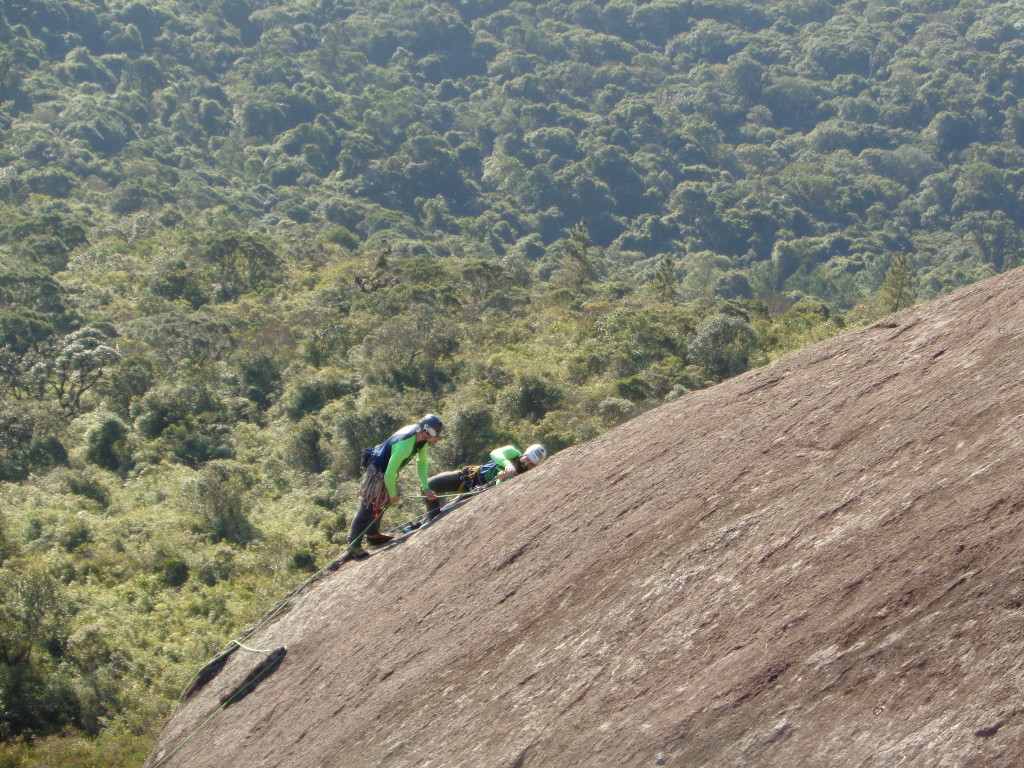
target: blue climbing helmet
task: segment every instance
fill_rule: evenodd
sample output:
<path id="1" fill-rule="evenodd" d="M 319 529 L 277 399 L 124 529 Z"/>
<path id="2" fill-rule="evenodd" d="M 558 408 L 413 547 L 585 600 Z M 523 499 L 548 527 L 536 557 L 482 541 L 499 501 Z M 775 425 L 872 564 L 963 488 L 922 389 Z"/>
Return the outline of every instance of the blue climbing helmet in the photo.
<path id="1" fill-rule="evenodd" d="M 444 427 L 440 418 L 434 414 L 427 414 L 417 424 L 418 428 L 427 432 L 431 437 L 438 437 L 441 433 Z"/>

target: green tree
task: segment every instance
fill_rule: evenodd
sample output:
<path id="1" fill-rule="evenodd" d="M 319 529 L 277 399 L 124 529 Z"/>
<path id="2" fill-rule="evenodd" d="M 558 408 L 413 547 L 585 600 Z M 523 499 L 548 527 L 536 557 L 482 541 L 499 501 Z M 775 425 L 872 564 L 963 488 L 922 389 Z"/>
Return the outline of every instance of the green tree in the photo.
<path id="1" fill-rule="evenodd" d="M 232 461 L 213 461 L 206 465 L 195 478 L 190 479 L 183 484 L 182 491 L 196 520 L 198 531 L 208 536 L 215 542 L 222 541 L 244 545 L 258 538 L 260 534 L 248 518 L 245 501 L 245 492 L 252 483 L 252 478 L 244 466 Z"/>
<path id="2" fill-rule="evenodd" d="M 89 430 L 86 436 L 87 447 L 86 452 L 87 460 L 105 469 L 116 471 L 126 467 L 130 464 L 130 449 L 128 445 L 129 432 L 127 426 L 119 419 L 113 416 L 107 415 Z"/>
<path id="3" fill-rule="evenodd" d="M 56 578 L 38 568 L 15 568 L 8 565 L 0 569 L 0 593 L 5 597 L 0 603 L 0 738 L 6 740 L 19 735 L 41 736 L 79 725 L 80 705 L 71 683 L 70 670 L 60 663 L 66 645 L 72 608 Z"/>
<path id="4" fill-rule="evenodd" d="M 16 38 L 12 40 L 8 40 L 0 54 L 0 102 L 16 99 L 20 101 L 23 97 L 21 86 L 28 67 L 23 42 Z"/>
<path id="5" fill-rule="evenodd" d="M 56 332 L 67 333 L 74 324 L 74 318 L 68 307 L 66 292 L 57 280 L 42 266 L 19 259 L 4 259 L 0 263 L 0 310 L 22 315 L 27 317 L 26 312 L 51 325 Z"/>
<path id="6" fill-rule="evenodd" d="M 63 436 L 66 426 L 64 415 L 55 404 L 30 402 L 7 405 L 0 403 L 0 481 L 18 482 L 23 480 L 33 472 L 44 472 L 56 466 L 66 464 L 68 456 Z"/>
<path id="7" fill-rule="evenodd" d="M 987 264 L 991 264 L 997 272 L 1020 265 L 1024 246 L 1024 232 L 1002 211 L 994 211 L 982 212 L 978 211 L 966 214 L 951 226 L 953 232 L 976 245 L 981 261 Z"/>
<path id="8" fill-rule="evenodd" d="M 690 359 L 695 363 L 702 366 L 708 374 L 720 380 L 743 372 L 748 369 L 753 354 L 759 345 L 756 332 L 744 318 L 733 315 L 717 314 L 704 322 L 699 326 L 689 347 Z"/>
<path id="9" fill-rule="evenodd" d="M 657 265 L 651 285 L 652 291 L 661 301 L 671 301 L 677 297 L 677 278 L 674 257 L 670 254 L 665 254 Z"/>
<path id="10" fill-rule="evenodd" d="M 280 266 L 280 259 L 266 238 L 243 232 L 230 232 L 214 236 L 200 251 L 200 257 L 211 266 L 216 281 L 215 292 L 218 298 L 231 300 L 236 299 L 243 294 L 261 288 L 276 275 Z"/>
<path id="11" fill-rule="evenodd" d="M 877 299 L 877 309 L 884 314 L 888 314 L 911 306 L 914 302 L 914 276 L 910 259 L 907 254 L 901 252 L 895 256 L 888 271 L 884 282 L 879 291 Z"/>
<path id="12" fill-rule="evenodd" d="M 0 314 L 0 385 L 3 385 L 3 390 L 15 399 L 20 400 L 38 393 L 39 381 L 29 374 L 31 369 L 43 350 L 55 335 L 55 328 L 42 314 L 29 310 L 20 310 L 9 314 Z"/>
<path id="13" fill-rule="evenodd" d="M 60 406 L 70 415 L 81 413 L 83 406 L 82 397 L 94 387 L 120 357 L 116 349 L 107 344 L 107 334 L 95 328 L 85 327 L 67 335 L 49 351 L 44 351 L 29 373 L 39 378 L 45 387 L 55 395 Z"/>
<path id="14" fill-rule="evenodd" d="M 410 313 L 383 322 L 368 334 L 362 347 L 361 364 L 363 378 L 369 384 L 382 384 L 401 390 L 412 388 L 427 390 L 436 394 L 450 381 L 450 360 L 459 347 L 459 331 L 437 308 L 417 307 Z"/>
<path id="15" fill-rule="evenodd" d="M 497 398 L 497 406 L 506 417 L 521 418 L 534 422 L 540 419 L 547 413 L 560 405 L 564 395 L 557 385 L 546 379 L 530 374 L 519 374 L 512 385 L 504 389 Z"/>
<path id="16" fill-rule="evenodd" d="M 591 252 L 593 246 L 585 220 L 581 220 L 570 231 L 569 236 L 562 246 L 562 266 L 559 275 L 559 282 L 567 288 L 575 293 L 585 292 L 598 277 L 598 270 Z"/>

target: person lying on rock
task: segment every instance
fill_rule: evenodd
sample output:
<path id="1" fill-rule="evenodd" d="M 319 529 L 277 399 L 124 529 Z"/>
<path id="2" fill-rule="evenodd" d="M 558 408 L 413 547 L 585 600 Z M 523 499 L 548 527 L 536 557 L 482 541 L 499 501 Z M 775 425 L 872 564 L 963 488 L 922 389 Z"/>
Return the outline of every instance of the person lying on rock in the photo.
<path id="1" fill-rule="evenodd" d="M 481 465 L 466 466 L 461 469 L 440 473 L 429 478 L 427 488 L 434 493 L 433 497 L 425 496 L 425 502 L 427 510 L 425 520 L 422 524 L 414 522 L 407 526 L 409 530 L 428 525 L 436 518 L 440 511 L 441 505 L 438 495 L 450 496 L 470 493 L 474 489 L 492 482 L 498 483 L 523 473 L 539 465 L 547 456 L 547 451 L 542 444 L 533 444 L 522 452 L 511 444 L 491 451 L 489 461 Z"/>
<path id="2" fill-rule="evenodd" d="M 352 522 L 348 538 L 348 553 L 353 558 L 358 559 L 369 556 L 362 547 L 363 536 L 370 545 L 379 546 L 394 538 L 380 532 L 381 519 L 384 509 L 390 504 L 397 504 L 400 499 L 397 481 L 400 470 L 415 456 L 418 476 L 426 500 L 436 499 L 435 492 L 428 487 L 428 446 L 438 440 L 443 429 L 443 425 L 439 417 L 429 413 L 413 425 L 404 426 L 375 448 L 364 451 L 365 469 L 360 488 L 360 506 Z"/>

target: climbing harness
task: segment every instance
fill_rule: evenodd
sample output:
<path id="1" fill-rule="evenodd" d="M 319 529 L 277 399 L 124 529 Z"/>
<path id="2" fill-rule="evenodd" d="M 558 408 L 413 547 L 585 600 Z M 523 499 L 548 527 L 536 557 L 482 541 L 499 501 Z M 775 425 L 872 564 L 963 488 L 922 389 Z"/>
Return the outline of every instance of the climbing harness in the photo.
<path id="1" fill-rule="evenodd" d="M 488 482 L 485 478 L 483 471 L 483 466 L 479 465 L 466 466 L 461 470 L 460 475 L 463 485 L 467 490 L 471 490 Z"/>

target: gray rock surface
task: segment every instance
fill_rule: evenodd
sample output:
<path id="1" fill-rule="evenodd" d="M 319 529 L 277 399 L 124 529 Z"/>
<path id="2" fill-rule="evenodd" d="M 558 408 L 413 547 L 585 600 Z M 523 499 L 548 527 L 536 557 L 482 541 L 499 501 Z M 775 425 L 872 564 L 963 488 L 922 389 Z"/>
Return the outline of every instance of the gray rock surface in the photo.
<path id="1" fill-rule="evenodd" d="M 1024 763 L 1024 568 L 1022 556 L 1024 411 L 1024 271 L 1017 270 L 786 356 L 769 366 L 662 406 L 592 441 L 559 453 L 530 473 L 491 490 L 400 544 L 326 574 L 293 598 L 287 609 L 244 640 L 252 648 L 288 647 L 280 666 L 245 697 L 218 712 L 220 702 L 262 658 L 243 650 L 170 718 L 147 766 L 281 768 L 391 766 L 432 768 L 824 766 L 1018 766 Z"/>

